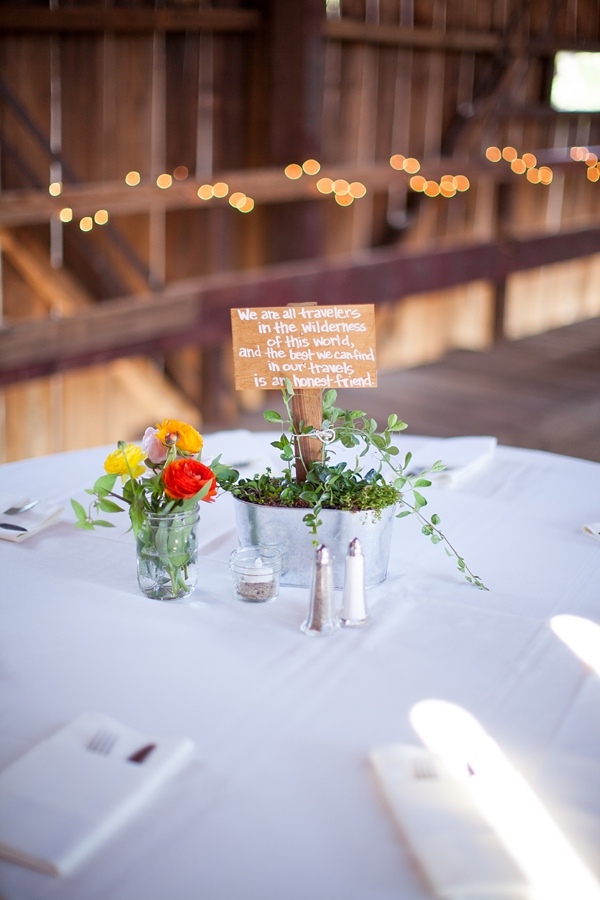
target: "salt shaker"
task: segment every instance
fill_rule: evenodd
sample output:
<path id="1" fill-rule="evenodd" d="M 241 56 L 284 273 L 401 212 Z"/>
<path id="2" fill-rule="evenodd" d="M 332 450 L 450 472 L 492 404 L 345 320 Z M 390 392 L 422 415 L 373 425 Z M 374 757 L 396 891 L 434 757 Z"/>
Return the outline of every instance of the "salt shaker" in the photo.
<path id="1" fill-rule="evenodd" d="M 309 613 L 307 617 L 300 627 L 303 632 L 310 635 L 325 636 L 333 633 L 339 629 L 339 619 L 335 611 L 332 564 L 330 553 L 326 546 L 318 545 L 316 552 L 311 585 Z"/>
<path id="2" fill-rule="evenodd" d="M 341 624 L 346 627 L 362 627 L 368 624 L 370 618 L 367 611 L 365 586 L 364 561 L 361 544 L 358 538 L 354 538 L 350 543 L 345 562 L 345 578 L 342 601 Z"/>

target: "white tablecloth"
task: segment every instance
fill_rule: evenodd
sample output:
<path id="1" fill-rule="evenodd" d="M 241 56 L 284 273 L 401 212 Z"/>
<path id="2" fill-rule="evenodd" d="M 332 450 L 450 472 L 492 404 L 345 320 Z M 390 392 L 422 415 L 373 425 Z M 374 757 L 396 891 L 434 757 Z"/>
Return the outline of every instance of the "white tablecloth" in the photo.
<path id="1" fill-rule="evenodd" d="M 600 544 L 582 532 L 582 525 L 600 520 L 600 464 L 500 446 L 487 466 L 457 486 L 429 489 L 429 510 L 440 513 L 446 533 L 491 590 L 481 593 L 467 584 L 440 548 L 431 545 L 411 518 L 395 522 L 388 580 L 368 593 L 372 624 L 364 630 L 343 629 L 327 639 L 309 638 L 298 629 L 307 611 L 308 590 L 284 587 L 275 603 L 248 605 L 232 598 L 227 558 L 236 542 L 230 496 L 201 508 L 201 580 L 189 603 L 173 604 L 146 599 L 137 589 L 134 547 L 125 515 L 111 531 L 84 532 L 74 529 L 69 497 L 86 500 L 85 490 L 100 475 L 106 447 L 0 466 L 0 492 L 64 502 L 63 520 L 20 545 L 0 540 L 0 770 L 84 711 L 103 712 L 141 732 L 190 737 L 197 747 L 193 763 L 168 784 L 152 806 L 70 878 L 56 878 L 0 861 L 0 896 L 5 900 L 108 900 L 423 900 L 431 896 L 377 793 L 367 758 L 374 745 L 419 742 L 408 718 L 413 704 L 428 697 L 449 700 L 471 711 L 525 775 L 590 868 L 600 876 L 600 681 L 551 631 L 548 620 L 556 613 L 571 613 L 600 622 Z M 264 462 L 271 452 L 266 435 L 211 435 L 206 450 Z M 418 448 L 420 438 L 401 437 L 401 449 Z"/>

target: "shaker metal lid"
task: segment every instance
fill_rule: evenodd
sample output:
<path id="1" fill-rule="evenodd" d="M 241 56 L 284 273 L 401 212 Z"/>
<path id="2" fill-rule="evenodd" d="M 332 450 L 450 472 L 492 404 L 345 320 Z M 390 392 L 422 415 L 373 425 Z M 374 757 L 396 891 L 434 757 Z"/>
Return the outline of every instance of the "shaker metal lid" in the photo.
<path id="1" fill-rule="evenodd" d="M 330 563 L 332 558 L 328 549 L 324 544 L 320 544 L 317 548 L 316 553 L 316 562 L 322 564 Z"/>
<path id="2" fill-rule="evenodd" d="M 349 545 L 348 556 L 363 556 L 362 547 L 359 538 L 354 538 Z"/>

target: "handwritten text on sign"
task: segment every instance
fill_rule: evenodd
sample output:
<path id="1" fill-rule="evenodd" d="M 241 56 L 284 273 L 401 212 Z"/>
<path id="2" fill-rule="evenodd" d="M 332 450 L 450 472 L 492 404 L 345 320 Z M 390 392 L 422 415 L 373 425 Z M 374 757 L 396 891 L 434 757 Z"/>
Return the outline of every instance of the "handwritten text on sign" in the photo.
<path id="1" fill-rule="evenodd" d="M 291 380 L 294 389 L 311 389 L 377 387 L 374 305 L 322 306 L 312 305 L 280 307 L 231 309 L 235 381 L 236 389 L 257 388 L 282 388 L 287 377 Z"/>

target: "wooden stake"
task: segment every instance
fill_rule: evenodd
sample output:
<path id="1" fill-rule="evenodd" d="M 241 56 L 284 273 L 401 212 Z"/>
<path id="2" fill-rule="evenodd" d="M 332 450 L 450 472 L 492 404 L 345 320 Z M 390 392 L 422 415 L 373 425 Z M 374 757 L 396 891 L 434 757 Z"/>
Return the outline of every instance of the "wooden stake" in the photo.
<path id="1" fill-rule="evenodd" d="M 292 417 L 294 431 L 307 426 L 318 430 L 322 429 L 322 390 L 303 390 L 294 394 L 291 401 Z M 323 444 L 319 438 L 311 437 L 296 437 L 295 442 L 295 459 L 296 479 L 298 483 L 305 482 L 307 471 L 313 462 L 322 460 Z"/>
<path id="2" fill-rule="evenodd" d="M 291 401 L 292 421 L 294 432 L 308 426 L 316 430 L 322 430 L 322 389 L 310 389 L 295 392 Z M 302 437 L 295 439 L 295 461 L 296 479 L 298 483 L 303 483 L 306 479 L 307 472 L 312 463 L 322 460 L 323 444 L 319 438 Z M 288 303 L 289 307 L 308 306 L 317 306 L 316 301 L 304 303 Z"/>

